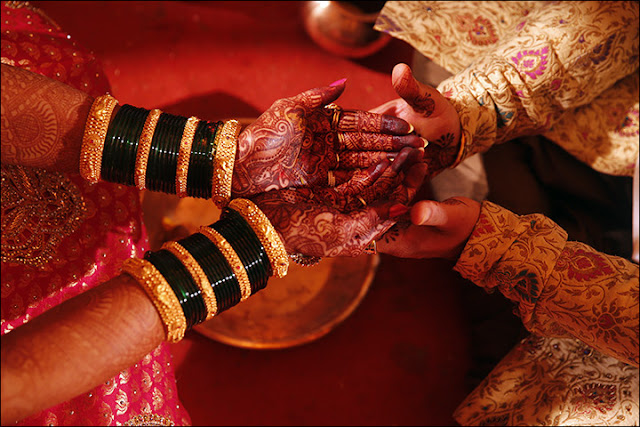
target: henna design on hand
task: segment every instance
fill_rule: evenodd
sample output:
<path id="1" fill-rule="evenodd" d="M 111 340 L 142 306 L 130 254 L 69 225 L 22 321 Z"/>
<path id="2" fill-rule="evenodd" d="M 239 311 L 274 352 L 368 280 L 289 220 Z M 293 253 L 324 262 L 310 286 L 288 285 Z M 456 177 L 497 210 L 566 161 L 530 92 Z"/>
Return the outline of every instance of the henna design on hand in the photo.
<path id="1" fill-rule="evenodd" d="M 405 232 L 406 228 L 407 230 L 411 224 L 411 222 L 406 220 L 401 220 L 403 221 L 399 221 L 394 225 L 382 236 L 382 240 L 387 243 L 395 242 L 399 239 L 401 234 Z"/>
<path id="2" fill-rule="evenodd" d="M 339 166 L 340 169 L 363 169 L 378 164 L 384 160 L 394 158 L 396 154 L 384 152 L 371 152 L 362 151 L 358 152 L 346 152 L 341 155 Z"/>
<path id="3" fill-rule="evenodd" d="M 309 90 L 293 97 L 278 100 L 252 124 L 242 131 L 239 137 L 236 161 L 232 183 L 233 197 L 248 197 L 262 192 L 291 187 L 326 185 L 328 170 L 336 166 L 337 130 L 331 130 L 333 111 L 323 107 L 341 94 L 343 87 L 326 87 Z M 409 131 L 409 124 L 402 119 L 356 110 L 341 110 L 338 127 L 342 133 L 348 130 L 358 131 L 352 135 L 347 133 L 350 143 L 350 151 L 357 151 L 364 148 L 382 151 L 379 147 L 381 141 L 385 141 L 384 148 L 403 146 L 421 146 L 420 140 L 414 135 L 406 135 L 400 139 L 380 133 L 392 134 Z"/>
<path id="4" fill-rule="evenodd" d="M 267 216 L 281 236 L 289 253 L 298 252 L 306 255 L 319 256 L 355 256 L 360 254 L 371 240 L 379 238 L 394 225 L 395 221 L 387 219 L 394 205 L 407 204 L 412 200 L 424 178 L 427 169 L 423 163 L 417 161 L 405 174 L 403 166 L 388 167 L 388 160 L 387 164 L 372 172 L 372 176 L 378 176 L 371 188 L 386 184 L 385 180 L 401 182 L 395 190 L 391 184 L 391 196 L 383 194 L 384 200 L 373 200 L 365 208 L 358 202 L 357 208 L 347 210 L 349 201 L 339 189 L 321 188 L 289 188 L 260 194 L 253 197 L 254 201 Z M 400 163 L 415 160 L 410 149 L 406 149 L 399 159 Z M 348 195 L 348 185 L 344 190 Z"/>
<path id="5" fill-rule="evenodd" d="M 300 200 L 296 190 L 288 189 L 256 195 L 253 200 L 267 216 L 282 238 L 288 253 L 300 253 L 312 256 L 356 256 L 361 254 L 366 244 L 378 234 L 383 226 L 374 209 L 365 209 L 348 213 L 343 213 L 329 206 L 309 203 L 291 203 L 290 200 Z"/>
<path id="6" fill-rule="evenodd" d="M 23 69 L 2 64 L 2 109 L 1 140 L 2 162 L 6 163 L 65 172 L 78 172 L 80 151 L 84 126 L 92 101 L 90 96 L 62 83 Z"/>
<path id="7" fill-rule="evenodd" d="M 425 117 L 430 117 L 433 113 L 435 109 L 435 102 L 430 94 L 422 94 L 414 96 L 410 103 L 416 112 L 423 115 Z"/>
<path id="8" fill-rule="evenodd" d="M 424 160 L 429 167 L 429 176 L 433 177 L 443 170 L 450 166 L 454 162 L 457 155 L 458 149 L 456 142 L 455 137 L 452 133 L 444 133 L 439 139 L 432 141 L 425 150 Z"/>

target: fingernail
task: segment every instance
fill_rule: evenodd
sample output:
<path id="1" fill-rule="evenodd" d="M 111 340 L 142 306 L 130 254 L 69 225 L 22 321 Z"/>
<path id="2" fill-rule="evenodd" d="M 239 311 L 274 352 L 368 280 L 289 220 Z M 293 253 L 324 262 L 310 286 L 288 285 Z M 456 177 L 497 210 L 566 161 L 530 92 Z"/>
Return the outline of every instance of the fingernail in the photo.
<path id="1" fill-rule="evenodd" d="M 366 171 L 369 176 L 373 177 L 379 174 L 390 165 L 390 161 L 386 159 L 377 164 L 371 165 Z"/>
<path id="2" fill-rule="evenodd" d="M 406 133 L 409 134 L 410 134 L 414 132 L 415 130 L 414 126 L 410 123 L 409 124 L 410 127 L 408 132 Z"/>
<path id="3" fill-rule="evenodd" d="M 427 223 L 431 216 L 431 210 L 429 209 L 425 209 L 427 210 L 424 210 L 422 215 L 420 219 L 419 225 L 427 224 Z"/>
<path id="4" fill-rule="evenodd" d="M 343 78 L 343 79 L 338 80 L 330 84 L 329 86 L 333 87 L 341 85 L 345 82 L 346 82 L 347 78 Z"/>
<path id="5" fill-rule="evenodd" d="M 423 147 L 425 148 L 429 145 L 429 141 L 426 139 L 422 137 L 421 138 L 423 142 Z"/>
<path id="6" fill-rule="evenodd" d="M 389 210 L 389 217 L 393 219 L 404 214 L 410 210 L 410 208 L 404 205 L 400 204 L 396 204 L 396 205 L 391 206 Z"/>

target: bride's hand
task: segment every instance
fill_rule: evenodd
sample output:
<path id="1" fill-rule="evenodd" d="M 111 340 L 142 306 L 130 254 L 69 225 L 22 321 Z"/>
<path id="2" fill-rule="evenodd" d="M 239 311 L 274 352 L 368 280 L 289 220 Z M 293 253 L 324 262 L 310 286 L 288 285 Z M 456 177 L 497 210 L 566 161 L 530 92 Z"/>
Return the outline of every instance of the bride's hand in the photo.
<path id="1" fill-rule="evenodd" d="M 410 131 L 410 126 L 404 119 L 358 110 L 345 110 L 325 107 L 340 96 L 345 88 L 345 81 L 339 81 L 330 86 L 312 89 L 291 97 L 278 100 L 253 123 L 239 134 L 238 148 L 232 183 L 233 197 L 247 197 L 267 191 L 291 187 L 341 185 L 360 175 L 367 169 L 395 156 L 404 147 L 423 147 L 423 142 L 418 136 L 406 134 Z M 330 182 L 329 174 L 332 170 L 334 182 Z"/>

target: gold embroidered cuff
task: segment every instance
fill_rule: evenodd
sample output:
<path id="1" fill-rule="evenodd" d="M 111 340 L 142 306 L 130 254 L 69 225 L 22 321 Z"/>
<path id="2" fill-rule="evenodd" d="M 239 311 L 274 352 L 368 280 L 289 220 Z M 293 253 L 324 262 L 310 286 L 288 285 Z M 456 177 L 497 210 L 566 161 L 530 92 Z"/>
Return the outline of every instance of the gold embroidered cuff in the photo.
<path id="1" fill-rule="evenodd" d="M 187 196 L 187 183 L 188 169 L 192 145 L 195 133 L 199 120 L 197 117 L 190 117 L 187 121 L 184 128 L 179 150 L 176 174 L 176 193 L 178 197 L 182 198 Z"/>
<path id="2" fill-rule="evenodd" d="M 240 301 L 243 301 L 251 295 L 251 286 L 245 267 L 229 242 L 219 233 L 215 230 L 209 227 L 201 226 L 199 232 L 211 240 L 219 249 L 231 267 L 239 283 L 241 292 L 241 297 Z"/>
<path id="3" fill-rule="evenodd" d="M 288 271 L 289 259 L 284 244 L 277 232 L 267 217 L 254 203 L 247 199 L 235 199 L 230 202 L 229 207 L 241 214 L 250 225 L 256 234 L 266 251 L 275 275 L 280 278 L 285 277 Z"/>
<path id="4" fill-rule="evenodd" d="M 122 268 L 122 272 L 129 274 L 138 282 L 145 291 L 155 306 L 165 326 L 166 340 L 173 343 L 179 342 L 184 336 L 187 324 L 185 316 L 179 301 L 171 287 L 159 271 L 150 262 L 143 259 L 135 258 L 130 258 L 124 261 Z"/>
<path id="5" fill-rule="evenodd" d="M 146 173 L 152 140 L 155 129 L 162 112 L 160 109 L 154 109 L 147 115 L 140 138 L 136 155 L 135 174 L 135 181 L 136 187 L 140 190 L 146 189 Z"/>
<path id="6" fill-rule="evenodd" d="M 202 293 L 203 298 L 207 311 L 207 315 L 206 320 L 208 320 L 217 314 L 217 300 L 215 294 L 207 276 L 199 264 L 189 251 L 177 242 L 173 241 L 163 243 L 162 249 L 165 249 L 172 253 L 186 268 Z"/>
<path id="7" fill-rule="evenodd" d="M 91 107 L 84 129 L 79 168 L 81 176 L 88 181 L 93 184 L 97 183 L 100 179 L 102 158 L 105 140 L 111 116 L 118 102 L 115 98 L 108 94 L 96 97 Z"/>
<path id="8" fill-rule="evenodd" d="M 235 120 L 229 120 L 224 123 L 222 129 L 216 137 L 216 152 L 214 160 L 214 164 L 212 180 L 212 198 L 215 204 L 221 209 L 229 204 L 231 197 L 232 180 L 237 146 L 237 141 L 241 128 L 239 122 Z"/>

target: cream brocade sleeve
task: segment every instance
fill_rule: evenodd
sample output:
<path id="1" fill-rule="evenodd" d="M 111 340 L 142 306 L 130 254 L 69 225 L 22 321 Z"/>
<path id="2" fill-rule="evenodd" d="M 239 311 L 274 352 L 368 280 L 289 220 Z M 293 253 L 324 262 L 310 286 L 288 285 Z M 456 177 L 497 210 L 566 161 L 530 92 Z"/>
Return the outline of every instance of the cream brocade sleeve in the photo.
<path id="1" fill-rule="evenodd" d="M 638 2 L 570 2 L 525 1 L 521 2 L 467 2 L 389 1 L 385 6 L 376 24 L 376 28 L 408 42 L 423 54 L 456 75 L 442 82 L 438 88 L 457 109 L 466 139 L 464 158 L 476 153 L 487 151 L 494 143 L 501 143 L 524 135 L 542 134 L 600 172 L 631 176 L 638 153 L 638 40 L 639 10 Z"/>
<path id="2" fill-rule="evenodd" d="M 582 243 L 567 241 L 567 233 L 551 220 L 540 214 L 519 216 L 490 202 L 484 202 L 479 219 L 466 246 L 455 267 L 461 275 L 490 292 L 497 290 L 516 303 L 520 317 L 528 330 L 540 336 L 576 338 L 604 353 L 637 367 L 639 360 L 638 338 L 639 330 L 639 270 L 638 265 L 619 257 L 605 255 Z"/>

